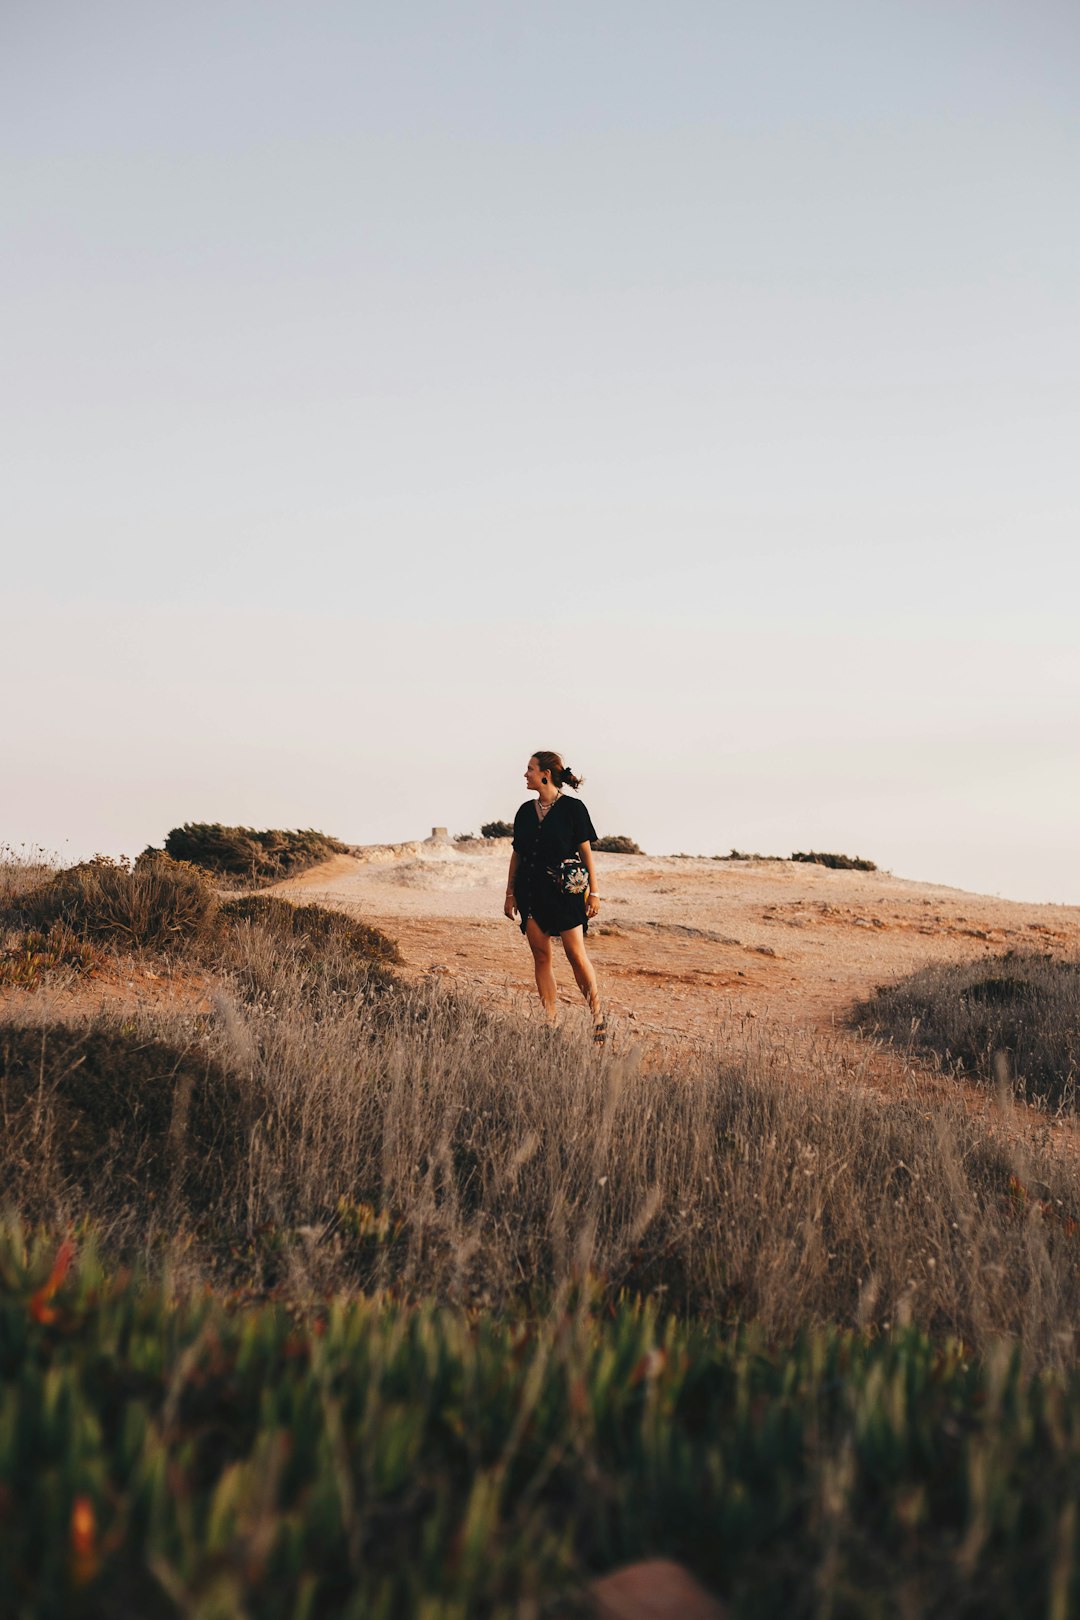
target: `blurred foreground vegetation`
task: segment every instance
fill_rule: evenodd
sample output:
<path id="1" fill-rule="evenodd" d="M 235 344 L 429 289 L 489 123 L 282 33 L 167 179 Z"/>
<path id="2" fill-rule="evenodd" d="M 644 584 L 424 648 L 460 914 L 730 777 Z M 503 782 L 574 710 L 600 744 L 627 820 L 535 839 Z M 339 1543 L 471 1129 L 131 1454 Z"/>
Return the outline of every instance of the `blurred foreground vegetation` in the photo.
<path id="1" fill-rule="evenodd" d="M 779 1348 L 750 1327 L 732 1331 L 679 1323 L 634 1300 L 599 1312 L 586 1278 L 540 1317 L 510 1318 L 379 1298 L 236 1307 L 205 1293 L 177 1295 L 101 1263 L 86 1232 L 76 1263 L 9 1226 L 0 1247 L 0 1578 L 20 1620 L 136 1613 L 143 1620 L 191 1617 L 482 1616 L 567 1613 L 588 1576 L 651 1553 L 678 1558 L 743 1617 L 920 1615 L 985 1620 L 1069 1615 L 1080 1598 L 1075 1552 L 1080 1489 L 1080 1376 L 1025 1378 L 1004 1348 L 980 1361 L 909 1328 L 880 1338 L 820 1329 Z"/>

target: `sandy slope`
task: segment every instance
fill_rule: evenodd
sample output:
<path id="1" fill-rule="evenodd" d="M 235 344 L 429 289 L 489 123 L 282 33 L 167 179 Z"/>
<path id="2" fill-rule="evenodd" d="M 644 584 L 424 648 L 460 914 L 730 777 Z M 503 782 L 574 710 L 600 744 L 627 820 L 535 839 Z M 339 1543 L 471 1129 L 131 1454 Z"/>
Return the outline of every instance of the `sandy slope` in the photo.
<path id="1" fill-rule="evenodd" d="M 839 872 L 797 862 L 730 863 L 690 857 L 601 856 L 596 857 L 604 901 L 600 920 L 590 928 L 590 949 L 611 1011 L 640 1029 L 701 1036 L 731 1011 L 770 1011 L 799 1026 L 828 1024 L 870 988 L 933 960 L 999 955 L 1010 949 L 1080 951 L 1080 907 L 1016 903 L 877 873 Z M 499 1000 L 532 994 L 531 956 L 517 926 L 501 915 L 510 845 L 500 840 L 457 846 L 428 842 L 357 849 L 276 888 L 282 895 L 332 904 L 375 923 L 397 939 L 413 973 L 444 972 Z M 580 1000 L 564 959 L 556 964 L 564 1001 L 576 1007 Z"/>

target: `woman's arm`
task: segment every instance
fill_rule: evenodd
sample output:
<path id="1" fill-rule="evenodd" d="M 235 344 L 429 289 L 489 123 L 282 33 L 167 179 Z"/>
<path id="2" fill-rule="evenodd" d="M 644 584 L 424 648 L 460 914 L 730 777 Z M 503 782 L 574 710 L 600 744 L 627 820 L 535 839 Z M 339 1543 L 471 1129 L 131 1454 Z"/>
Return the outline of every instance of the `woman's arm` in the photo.
<path id="1" fill-rule="evenodd" d="M 507 886 L 504 902 L 504 915 L 512 918 L 516 909 L 514 887 L 516 874 L 519 864 L 519 856 L 517 850 L 512 850 L 509 868 Z"/>
<path id="2" fill-rule="evenodd" d="M 580 855 L 588 873 L 589 889 L 586 901 L 586 912 L 589 917 L 595 916 L 598 912 L 601 897 L 597 891 L 597 881 L 595 873 L 593 854 L 590 843 L 587 839 L 579 844 L 578 849 Z"/>

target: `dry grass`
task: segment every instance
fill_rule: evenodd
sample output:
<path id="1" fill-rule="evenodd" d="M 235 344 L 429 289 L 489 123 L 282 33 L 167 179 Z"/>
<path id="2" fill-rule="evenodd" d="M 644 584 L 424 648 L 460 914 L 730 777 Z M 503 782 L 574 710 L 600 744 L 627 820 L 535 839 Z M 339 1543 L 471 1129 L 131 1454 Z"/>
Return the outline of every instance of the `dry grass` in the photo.
<path id="1" fill-rule="evenodd" d="M 716 1049 L 647 1073 L 633 1050 L 597 1058 L 583 1038 L 504 1018 L 435 988 L 406 991 L 329 972 L 313 982 L 272 934 L 248 923 L 234 938 L 231 974 L 205 1027 L 189 1016 L 59 1029 L 30 1024 L 5 1050 L 0 1178 L 9 1203 L 55 1223 L 93 1215 L 130 1246 L 154 1232 L 185 1230 L 195 1256 L 242 1243 L 257 1283 L 329 1288 L 383 1285 L 470 1303 L 529 1303 L 584 1274 L 597 1274 L 612 1294 L 626 1288 L 659 1296 L 678 1310 L 753 1321 L 779 1339 L 819 1323 L 882 1325 L 909 1320 L 980 1347 L 1003 1335 L 1020 1340 L 1033 1362 L 1071 1361 L 1080 1317 L 1080 1173 L 1068 1162 L 1019 1156 L 960 1106 L 930 1105 L 916 1087 L 887 1105 L 861 1084 L 845 1045 L 733 1025 Z M 190 1111 L 194 1085 L 205 1117 L 217 1121 L 214 1147 Z M 216 1153 L 219 1177 L 192 1180 L 192 1162 Z M 101 1087 L 110 1075 L 120 1101 L 105 1113 Z M 82 1172 L 109 1164 L 142 1168 L 127 1175 Z M 83 1144 L 80 1171 L 64 1142 L 76 1135 Z"/>
<path id="2" fill-rule="evenodd" d="M 0 844 L 0 918 L 5 918 L 18 904 L 24 896 L 53 877 L 57 869 L 57 862 L 37 846 L 16 848 L 8 844 Z"/>

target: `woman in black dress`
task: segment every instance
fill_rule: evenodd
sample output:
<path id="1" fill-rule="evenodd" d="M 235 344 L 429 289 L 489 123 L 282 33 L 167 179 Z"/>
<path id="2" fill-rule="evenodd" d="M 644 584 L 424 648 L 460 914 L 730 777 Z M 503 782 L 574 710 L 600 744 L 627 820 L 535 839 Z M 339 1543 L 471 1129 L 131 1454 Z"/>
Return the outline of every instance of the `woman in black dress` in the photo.
<path id="1" fill-rule="evenodd" d="M 525 774 L 526 785 L 537 792 L 537 798 L 527 800 L 516 813 L 504 914 L 511 919 L 516 911 L 533 954 L 537 988 L 549 1021 L 555 1020 L 557 988 L 553 968 L 552 941 L 559 935 L 578 986 L 589 1005 L 594 1021 L 594 1040 L 601 1045 L 607 1034 L 595 972 L 584 947 L 589 919 L 598 915 L 600 899 L 596 884 L 591 843 L 597 836 L 584 803 L 563 793 L 564 784 L 577 789 L 581 781 L 564 764 L 558 753 L 540 750 L 530 758 Z"/>

